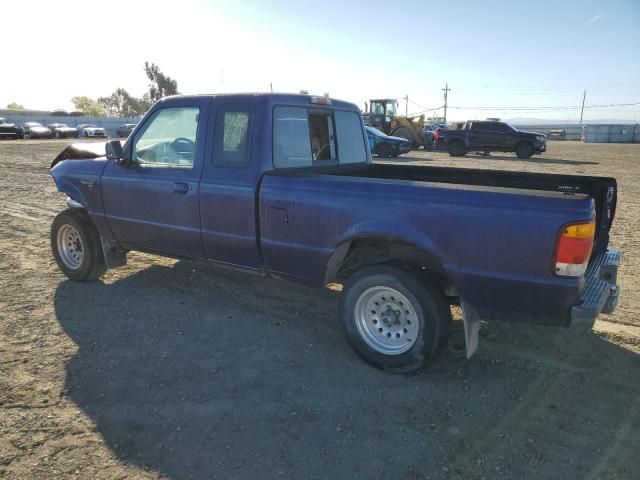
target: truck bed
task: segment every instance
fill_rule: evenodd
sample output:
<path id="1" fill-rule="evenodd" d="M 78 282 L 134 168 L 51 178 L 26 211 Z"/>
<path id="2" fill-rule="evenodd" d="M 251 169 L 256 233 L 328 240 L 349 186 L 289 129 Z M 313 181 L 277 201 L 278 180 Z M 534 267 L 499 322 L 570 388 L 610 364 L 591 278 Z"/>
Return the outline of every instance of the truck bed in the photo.
<path id="1" fill-rule="evenodd" d="M 372 178 L 415 181 L 493 187 L 559 192 L 567 195 L 584 194 L 591 196 L 595 200 L 597 232 L 594 248 L 594 255 L 606 250 L 609 238 L 608 234 L 614 217 L 617 198 L 617 184 L 615 178 L 603 177 L 492 170 L 480 169 L 422 166 L 412 166 L 389 164 L 372 164 L 365 167 L 348 171 L 336 171 L 330 172 L 336 174 Z"/>

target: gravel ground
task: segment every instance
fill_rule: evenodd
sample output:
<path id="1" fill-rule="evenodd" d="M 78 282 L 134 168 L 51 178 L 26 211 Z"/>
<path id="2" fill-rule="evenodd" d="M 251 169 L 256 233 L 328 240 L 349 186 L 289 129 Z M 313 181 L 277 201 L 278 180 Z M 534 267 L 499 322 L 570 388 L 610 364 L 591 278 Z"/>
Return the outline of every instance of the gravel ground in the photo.
<path id="1" fill-rule="evenodd" d="M 68 143 L 63 141 L 0 141 L 0 478 L 95 478 L 254 479 L 258 478 L 395 479 L 559 479 L 640 478 L 640 402 L 640 304 L 638 247 L 640 243 L 640 145 L 594 145 L 554 142 L 546 154 L 524 162 L 509 154 L 453 159 L 442 153 L 418 152 L 397 161 L 416 164 L 478 166 L 503 169 L 614 175 L 620 182 L 619 206 L 611 243 L 626 250 L 619 278 L 624 292 L 617 312 L 597 323 L 595 333 L 578 335 L 568 330 L 501 323 L 482 326 L 479 352 L 466 361 L 460 321 L 456 322 L 451 342 L 433 365 L 416 375 L 394 376 L 368 367 L 349 351 L 336 319 L 337 292 L 319 292 L 239 273 L 133 253 L 126 268 L 109 271 L 103 281 L 76 285 L 62 277 L 51 258 L 48 236 L 52 217 L 65 206 L 48 173 L 48 163 Z"/>

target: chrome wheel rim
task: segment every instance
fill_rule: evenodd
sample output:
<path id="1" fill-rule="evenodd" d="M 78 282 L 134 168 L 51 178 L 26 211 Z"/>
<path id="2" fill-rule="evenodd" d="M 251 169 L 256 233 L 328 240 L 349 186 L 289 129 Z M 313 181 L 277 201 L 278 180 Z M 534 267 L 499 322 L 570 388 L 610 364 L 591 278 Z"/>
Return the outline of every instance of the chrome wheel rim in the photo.
<path id="1" fill-rule="evenodd" d="M 368 289 L 361 294 L 356 303 L 354 312 L 357 327 L 360 335 L 367 345 L 378 352 L 387 355 L 398 355 L 407 351 L 415 344 L 419 331 L 419 324 L 416 310 L 412 303 L 400 292 L 390 287 L 377 286 Z"/>
<path id="2" fill-rule="evenodd" d="M 68 268 L 74 270 L 80 268 L 84 257 L 84 248 L 81 237 L 76 229 L 67 223 L 59 228 L 57 235 L 57 248 L 59 256 L 63 264 Z"/>

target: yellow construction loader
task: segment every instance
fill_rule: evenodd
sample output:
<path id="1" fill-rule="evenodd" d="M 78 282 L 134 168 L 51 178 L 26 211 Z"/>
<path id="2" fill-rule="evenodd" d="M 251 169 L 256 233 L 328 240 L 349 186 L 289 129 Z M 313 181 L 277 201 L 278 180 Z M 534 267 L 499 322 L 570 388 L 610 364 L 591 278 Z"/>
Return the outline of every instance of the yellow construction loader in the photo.
<path id="1" fill-rule="evenodd" d="M 425 124 L 425 118 L 424 114 L 417 116 L 398 116 L 397 111 L 398 103 L 396 99 L 371 99 L 363 116 L 365 125 L 374 127 L 384 132 L 385 134 L 404 138 L 408 140 L 411 144 L 412 149 L 416 149 L 423 145 L 422 131 Z"/>

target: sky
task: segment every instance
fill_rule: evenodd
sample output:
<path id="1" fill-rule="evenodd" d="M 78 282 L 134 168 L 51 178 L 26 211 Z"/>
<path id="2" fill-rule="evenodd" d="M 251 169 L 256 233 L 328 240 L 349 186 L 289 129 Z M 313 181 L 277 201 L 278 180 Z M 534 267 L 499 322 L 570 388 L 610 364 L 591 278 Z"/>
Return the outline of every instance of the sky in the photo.
<path id="1" fill-rule="evenodd" d="M 525 2 L 503 1 L 363 1 L 245 0 L 227 1 L 205 0 L 111 0 L 107 2 L 32 0 L 28 2 L 6 1 L 0 11 L 0 31 L 5 44 L 0 62 L 0 109 L 12 101 L 34 109 L 73 109 L 70 98 L 82 95 L 97 98 L 122 87 L 135 95 L 143 95 L 148 83 L 143 68 L 145 60 L 157 63 L 163 72 L 177 80 L 181 93 L 211 93 L 258 91 L 297 92 L 302 89 L 354 102 L 362 108 L 369 98 L 398 98 L 400 112 L 417 113 L 428 109 L 442 116 L 443 87 L 450 86 L 448 120 L 482 119 L 487 117 L 548 119 L 578 122 L 584 89 L 586 93 L 585 119 L 606 118 L 640 122 L 640 1 L 547 1 Z"/>

